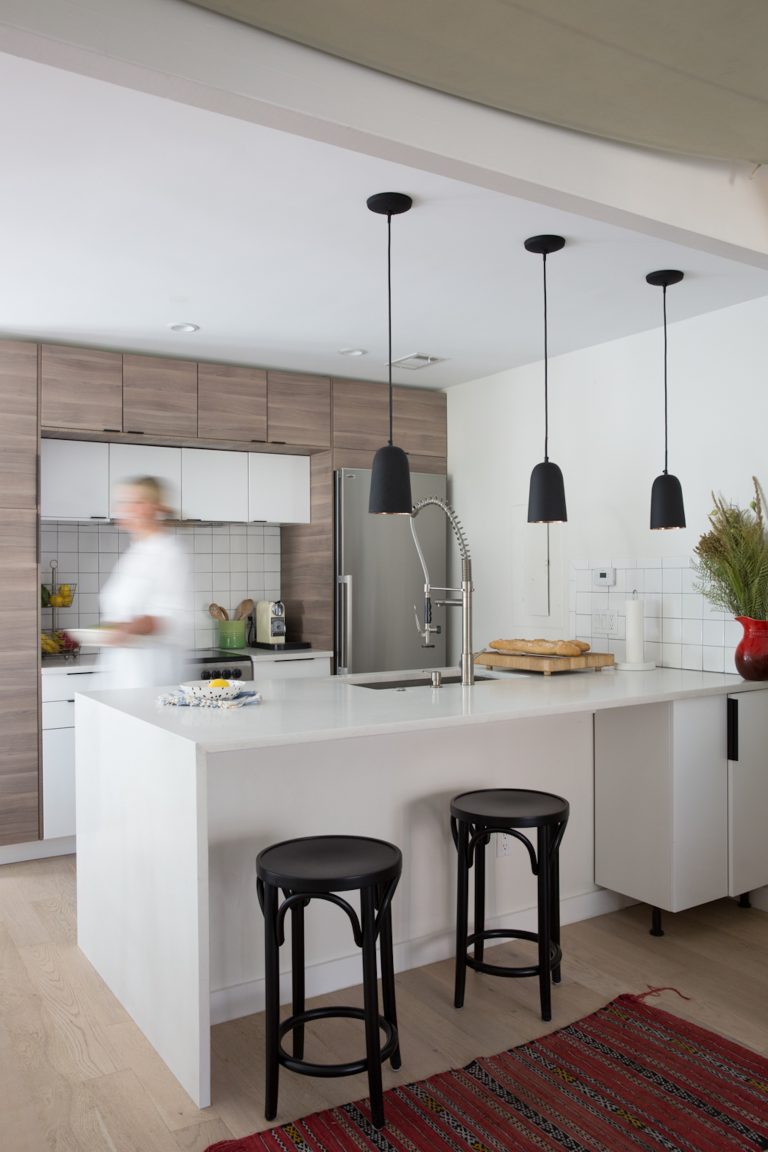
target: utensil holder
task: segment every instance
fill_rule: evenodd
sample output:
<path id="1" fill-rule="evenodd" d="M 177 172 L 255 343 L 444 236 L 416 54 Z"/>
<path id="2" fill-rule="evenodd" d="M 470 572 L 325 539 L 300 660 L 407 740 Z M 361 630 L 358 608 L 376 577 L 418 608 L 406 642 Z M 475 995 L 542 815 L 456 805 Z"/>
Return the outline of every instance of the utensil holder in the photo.
<path id="1" fill-rule="evenodd" d="M 237 649 L 246 647 L 246 620 L 218 621 L 218 641 L 220 649 Z"/>

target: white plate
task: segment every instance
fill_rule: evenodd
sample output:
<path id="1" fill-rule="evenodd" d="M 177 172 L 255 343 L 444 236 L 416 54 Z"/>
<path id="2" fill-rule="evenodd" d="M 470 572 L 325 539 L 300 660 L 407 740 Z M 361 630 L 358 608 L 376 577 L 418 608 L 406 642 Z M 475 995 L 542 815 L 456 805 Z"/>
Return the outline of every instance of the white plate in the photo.
<path id="1" fill-rule="evenodd" d="M 93 647 L 106 646 L 108 642 L 107 637 L 110 630 L 105 628 L 92 627 L 90 628 L 67 628 L 63 629 L 82 646 Z"/>
<path id="2" fill-rule="evenodd" d="M 231 699 L 238 695 L 243 689 L 244 685 L 242 681 L 230 681 L 227 687 L 212 687 L 209 681 L 203 680 L 182 683 L 180 687 L 184 692 L 196 697 L 206 699 Z"/>

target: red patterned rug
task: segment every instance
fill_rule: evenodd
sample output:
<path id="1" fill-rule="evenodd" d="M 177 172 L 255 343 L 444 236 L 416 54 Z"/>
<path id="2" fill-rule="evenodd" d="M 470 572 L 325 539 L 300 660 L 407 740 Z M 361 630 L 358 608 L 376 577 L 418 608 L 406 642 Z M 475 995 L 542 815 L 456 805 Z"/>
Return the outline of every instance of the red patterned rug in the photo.
<path id="1" fill-rule="evenodd" d="M 385 1095 L 386 1127 L 378 1132 L 371 1125 L 367 1099 L 324 1111 L 264 1132 L 212 1145 L 208 1152 L 454 1152 L 716 1152 L 768 1149 L 768 1059 L 646 1003 L 639 997 L 624 995 L 587 1017 L 539 1039 L 490 1058 L 473 1061 L 469 1066 L 387 1091 Z"/>

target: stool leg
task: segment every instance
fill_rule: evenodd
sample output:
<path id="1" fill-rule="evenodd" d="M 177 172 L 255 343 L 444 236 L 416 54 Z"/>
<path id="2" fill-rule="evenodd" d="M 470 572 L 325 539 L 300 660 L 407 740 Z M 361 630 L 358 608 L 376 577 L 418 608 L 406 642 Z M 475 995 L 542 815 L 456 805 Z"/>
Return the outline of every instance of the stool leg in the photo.
<path id="1" fill-rule="evenodd" d="M 560 945 L 560 896 L 559 873 L 559 844 L 552 854 L 551 869 L 551 935 L 552 941 L 559 949 Z M 561 969 L 559 961 L 552 971 L 552 978 L 555 983 L 561 982 Z M 559 828 L 555 832 L 556 837 L 559 833 Z"/>
<path id="2" fill-rule="evenodd" d="M 380 951 L 382 983 L 383 1015 L 396 1031 L 397 1025 L 394 974 L 392 927 L 391 918 L 391 902 L 381 920 L 380 939 Z M 399 1039 L 390 1059 L 391 1068 L 398 1069 L 401 1065 Z"/>
<path id="3" fill-rule="evenodd" d="M 363 988 L 367 1070 L 373 1127 L 379 1129 L 384 1126 L 384 1112 L 380 1052 L 375 923 L 375 888 L 371 886 L 361 889 Z"/>
<path id="4" fill-rule="evenodd" d="M 292 967 L 292 1014 L 296 1015 L 304 1012 L 305 1006 L 304 919 L 304 909 L 308 901 L 291 905 Z M 296 1059 L 303 1059 L 304 1051 L 304 1024 L 299 1024 L 293 1030 L 293 1054 Z"/>
<path id="5" fill-rule="evenodd" d="M 474 857 L 475 877 L 474 887 L 475 897 L 474 929 L 476 934 L 484 931 L 485 925 L 485 846 L 491 837 L 484 837 L 476 841 Z M 477 962 L 482 962 L 484 955 L 484 942 L 481 938 L 474 943 L 474 957 Z"/>
<path id="6" fill-rule="evenodd" d="M 551 1021 L 551 915 L 551 893 L 549 849 L 551 841 L 548 827 L 539 827 L 537 835 L 538 875 L 538 958 L 541 1016 L 544 1021 Z"/>
<path id="7" fill-rule="evenodd" d="M 468 915 L 468 842 L 469 828 L 466 822 L 459 820 L 456 825 L 458 858 L 457 883 L 456 942 L 454 1007 L 461 1008 L 464 1003 L 466 976 L 466 959 Z"/>
<path id="8" fill-rule="evenodd" d="M 279 1064 L 278 1048 L 279 1040 L 279 948 L 277 938 L 277 919 L 278 891 L 273 885 L 265 884 L 264 889 L 265 955 L 265 1054 L 266 1058 L 265 1079 L 265 1118 L 270 1121 L 276 1117 L 277 1111 Z"/>

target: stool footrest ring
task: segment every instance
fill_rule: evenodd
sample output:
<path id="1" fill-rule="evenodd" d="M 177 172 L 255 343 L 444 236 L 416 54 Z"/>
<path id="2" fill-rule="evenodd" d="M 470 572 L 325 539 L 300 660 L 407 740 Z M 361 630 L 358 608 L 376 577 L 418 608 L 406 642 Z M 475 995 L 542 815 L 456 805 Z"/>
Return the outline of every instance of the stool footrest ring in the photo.
<path id="1" fill-rule="evenodd" d="M 341 1007 L 311 1009 L 288 1017 L 279 1026 L 278 1055 L 279 1064 L 290 1070 L 303 1075 L 331 1078 L 357 1074 L 368 1070 L 367 1058 L 336 1064 L 318 1064 L 302 1059 L 298 1059 L 286 1052 L 281 1042 L 283 1037 L 297 1027 L 319 1019 L 342 1018 L 364 1021 L 365 1015 L 363 1008 L 339 1006 Z M 379 1014 L 378 1020 L 380 1029 L 384 1032 L 385 1040 L 380 1053 L 380 1060 L 383 1064 L 391 1057 L 398 1045 L 398 1035 L 396 1027 Z"/>
<path id="2" fill-rule="evenodd" d="M 466 965 L 475 971 L 492 975 L 507 977 L 528 977 L 540 974 L 539 964 L 523 966 L 506 966 L 490 964 L 485 962 L 477 961 L 467 953 L 466 960 Z M 522 940 L 538 944 L 538 933 L 522 930 L 515 930 L 493 929 L 469 935 L 465 940 L 468 947 L 478 941 L 485 941 L 491 939 L 505 939 Z M 550 947 L 550 970 L 558 967 L 562 959 L 562 949 L 553 942 Z"/>

